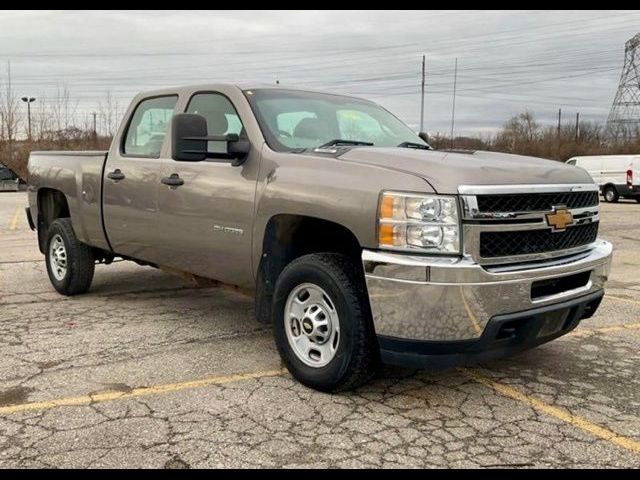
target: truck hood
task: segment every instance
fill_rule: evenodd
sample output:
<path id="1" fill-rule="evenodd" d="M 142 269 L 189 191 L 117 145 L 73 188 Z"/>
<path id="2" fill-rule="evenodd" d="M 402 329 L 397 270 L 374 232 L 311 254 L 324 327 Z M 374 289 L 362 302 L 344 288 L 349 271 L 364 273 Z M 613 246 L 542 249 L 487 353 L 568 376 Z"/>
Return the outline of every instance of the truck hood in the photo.
<path id="1" fill-rule="evenodd" d="M 459 185 L 493 185 L 593 183 L 592 179 L 585 170 L 556 161 L 532 157 L 484 151 L 453 152 L 396 148 L 355 147 L 338 157 L 342 160 L 387 168 L 416 175 L 427 181 L 437 193 L 448 194 L 457 194 Z"/>

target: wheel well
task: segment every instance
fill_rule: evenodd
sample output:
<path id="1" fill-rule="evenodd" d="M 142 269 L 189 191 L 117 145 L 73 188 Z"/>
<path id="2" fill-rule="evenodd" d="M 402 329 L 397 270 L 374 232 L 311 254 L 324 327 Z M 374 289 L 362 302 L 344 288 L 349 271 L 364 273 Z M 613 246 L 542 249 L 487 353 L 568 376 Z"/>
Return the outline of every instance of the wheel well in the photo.
<path id="1" fill-rule="evenodd" d="M 70 213 L 68 203 L 64 194 L 58 190 L 43 188 L 38 191 L 38 216 L 37 220 L 38 239 L 40 251 L 44 254 L 47 233 L 50 226 L 57 218 L 66 218 L 70 217 Z"/>
<path id="2" fill-rule="evenodd" d="M 263 241 L 262 254 L 258 271 L 256 294 L 256 316 L 260 322 L 266 323 L 270 321 L 272 297 L 276 280 L 284 268 L 292 261 L 298 257 L 312 253 L 327 252 L 342 253 L 353 258 L 357 264 L 360 259 L 362 249 L 355 235 L 347 228 L 337 223 L 318 218 L 299 215 L 280 214 L 271 218 L 266 227 Z"/>

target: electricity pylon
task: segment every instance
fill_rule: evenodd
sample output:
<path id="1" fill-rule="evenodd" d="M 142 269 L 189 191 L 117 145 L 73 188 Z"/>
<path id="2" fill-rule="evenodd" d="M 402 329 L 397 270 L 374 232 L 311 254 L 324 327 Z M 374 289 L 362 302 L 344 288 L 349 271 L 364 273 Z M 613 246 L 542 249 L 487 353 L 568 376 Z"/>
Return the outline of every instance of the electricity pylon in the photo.
<path id="1" fill-rule="evenodd" d="M 618 89 L 615 96 L 607 122 L 607 128 L 612 135 L 617 138 L 621 137 L 635 137 L 640 135 L 640 32 L 625 43 L 625 60 Z"/>

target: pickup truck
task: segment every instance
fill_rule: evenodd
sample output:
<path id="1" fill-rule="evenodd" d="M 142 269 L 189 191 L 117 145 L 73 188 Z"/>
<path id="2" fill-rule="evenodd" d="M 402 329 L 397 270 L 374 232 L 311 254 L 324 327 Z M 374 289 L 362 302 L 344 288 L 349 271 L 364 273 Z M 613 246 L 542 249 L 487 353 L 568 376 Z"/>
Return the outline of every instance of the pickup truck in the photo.
<path id="1" fill-rule="evenodd" d="M 512 354 L 562 336 L 594 314 L 601 301 L 610 268 L 612 244 L 598 238 L 599 212 L 598 188 L 586 171 L 555 161 L 491 152 L 433 150 L 420 136 L 379 105 L 364 99 L 275 86 L 215 84 L 159 90 L 137 95 L 132 102 L 109 151 L 31 152 L 28 167 L 28 221 L 37 234 L 51 283 L 60 294 L 73 295 L 89 291 L 96 265 L 119 258 L 229 284 L 254 293 L 257 320 L 272 324 L 277 348 L 289 372 L 303 384 L 324 391 L 348 390 L 368 382 L 381 363 L 414 367 L 468 363 Z"/>
<path id="2" fill-rule="evenodd" d="M 20 181 L 17 175 L 7 167 L 0 163 L 0 191 L 18 191 L 20 186 Z"/>

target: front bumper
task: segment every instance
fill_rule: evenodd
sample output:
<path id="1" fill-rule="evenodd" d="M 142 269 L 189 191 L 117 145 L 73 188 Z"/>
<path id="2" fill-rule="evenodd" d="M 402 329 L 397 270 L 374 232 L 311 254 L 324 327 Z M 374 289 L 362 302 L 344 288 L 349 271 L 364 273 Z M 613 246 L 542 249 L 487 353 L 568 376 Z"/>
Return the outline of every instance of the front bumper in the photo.
<path id="1" fill-rule="evenodd" d="M 433 366 L 442 367 L 470 363 L 508 356 L 552 340 L 567 333 L 576 328 L 582 319 L 590 318 L 596 311 L 604 295 L 604 291 L 600 290 L 591 294 L 557 304 L 512 314 L 496 316 L 490 320 L 481 337 L 475 340 L 448 342 L 431 342 L 407 340 L 381 336 L 378 337 L 382 362 L 389 364 L 413 367 Z"/>
<path id="2" fill-rule="evenodd" d="M 365 250 L 362 257 L 376 334 L 385 339 L 427 342 L 444 342 L 477 341 L 482 337 L 492 319 L 508 315 L 560 304 L 601 292 L 608 277 L 611 263 L 612 244 L 599 239 L 589 250 L 566 257 L 522 264 L 485 267 L 466 257 L 461 258 L 420 256 Z M 547 288 L 547 284 L 558 278 L 568 278 L 567 282 L 560 282 Z M 577 283 L 570 281 L 575 277 L 579 277 Z"/>

